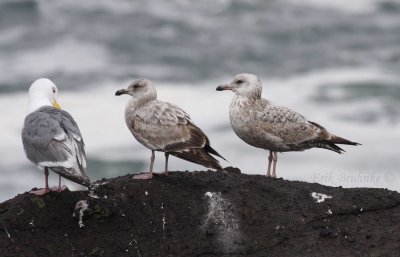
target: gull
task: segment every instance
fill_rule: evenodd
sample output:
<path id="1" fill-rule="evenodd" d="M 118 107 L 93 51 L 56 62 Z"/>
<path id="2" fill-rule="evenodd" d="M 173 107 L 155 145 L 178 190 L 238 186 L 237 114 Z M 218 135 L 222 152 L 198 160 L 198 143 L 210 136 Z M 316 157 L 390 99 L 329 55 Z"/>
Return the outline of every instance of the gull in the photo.
<path id="1" fill-rule="evenodd" d="M 308 120 L 300 114 L 286 107 L 276 105 L 265 99 L 261 98 L 262 88 L 261 82 L 255 74 L 237 74 L 231 84 L 221 85 L 216 88 L 217 91 L 228 90 L 234 91 L 235 95 L 230 105 L 229 111 L 230 121 L 232 127 L 237 136 L 247 143 L 258 148 L 269 150 L 267 176 L 276 177 L 277 152 L 302 151 L 312 148 L 324 148 L 341 154 L 345 151 L 336 144 L 355 145 L 359 145 L 359 143 L 353 142 L 333 134 L 317 123 Z"/>
<path id="2" fill-rule="evenodd" d="M 61 187 L 61 176 L 79 184 L 86 186 L 90 186 L 90 180 L 86 173 L 86 159 L 83 139 L 77 124 L 69 113 L 61 109 L 57 102 L 58 90 L 55 84 L 50 80 L 46 78 L 40 78 L 33 83 L 29 89 L 29 112 L 25 119 L 22 131 L 22 139 L 24 150 L 28 159 L 35 164 L 40 170 L 44 170 L 45 178 L 45 188 L 29 192 L 38 195 L 42 195 L 52 191 L 62 191 L 66 189 L 66 186 Z M 49 188 L 48 181 L 49 169 L 59 174 L 59 186 L 55 187 Z"/>
<path id="3" fill-rule="evenodd" d="M 132 97 L 127 104 L 125 110 L 125 120 L 128 127 L 135 139 L 143 145 L 151 150 L 150 169 L 148 173 L 137 175 L 133 179 L 151 179 L 153 176 L 153 167 L 155 156 L 155 151 L 161 151 L 165 153 L 165 168 L 163 174 L 168 174 L 168 159 L 170 154 L 176 157 L 217 170 L 223 171 L 223 169 L 217 160 L 209 154 L 225 159 L 210 146 L 210 141 L 203 131 L 192 122 L 189 115 L 183 110 L 177 106 L 170 103 L 157 100 L 157 96 L 156 89 L 152 81 L 145 79 L 141 79 L 135 81 L 129 85 L 127 89 L 118 90 L 114 95 L 118 96 L 126 94 Z"/>

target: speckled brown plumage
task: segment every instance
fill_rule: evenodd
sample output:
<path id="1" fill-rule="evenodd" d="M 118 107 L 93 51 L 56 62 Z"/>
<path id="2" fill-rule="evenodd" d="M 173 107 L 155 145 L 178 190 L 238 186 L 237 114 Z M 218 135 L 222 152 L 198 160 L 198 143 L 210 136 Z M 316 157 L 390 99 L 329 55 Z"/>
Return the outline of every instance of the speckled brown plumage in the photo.
<path id="1" fill-rule="evenodd" d="M 229 111 L 231 125 L 236 135 L 250 145 L 263 149 L 270 150 L 269 165 L 267 175 L 270 175 L 271 162 L 274 161 L 272 176 L 275 176 L 275 166 L 277 159 L 277 152 L 300 151 L 312 148 L 322 148 L 334 151 L 341 154 L 344 150 L 335 144 L 359 145 L 359 144 L 337 136 L 331 133 L 319 124 L 309 121 L 302 115 L 286 107 L 276 105 L 265 99 L 261 98 L 262 89 L 261 82 L 256 75 L 250 74 L 238 74 L 230 84 L 219 86 L 216 90 L 231 90 L 236 93 L 231 103 Z"/>
<path id="2" fill-rule="evenodd" d="M 124 94 L 128 94 L 133 97 L 128 103 L 125 110 L 125 120 L 128 127 L 135 139 L 148 148 L 153 151 L 161 151 L 166 153 L 166 158 L 170 154 L 182 159 L 189 161 L 211 168 L 218 170 L 224 170 L 218 162 L 211 154 L 224 158 L 210 146 L 210 141 L 203 131 L 192 123 L 189 115 L 183 110 L 177 106 L 170 103 L 157 100 L 157 94 L 153 83 L 148 80 L 139 80 L 134 82 L 126 89 L 117 91 L 116 95 Z M 167 172 L 167 158 L 165 172 Z M 152 164 L 150 169 L 152 172 Z"/>

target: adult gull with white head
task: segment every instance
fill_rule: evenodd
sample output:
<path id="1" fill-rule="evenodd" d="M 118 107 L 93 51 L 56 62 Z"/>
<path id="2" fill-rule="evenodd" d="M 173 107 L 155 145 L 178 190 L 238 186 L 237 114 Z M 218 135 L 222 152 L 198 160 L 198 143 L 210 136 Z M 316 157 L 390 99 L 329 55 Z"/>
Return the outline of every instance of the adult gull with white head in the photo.
<path id="1" fill-rule="evenodd" d="M 22 141 L 27 158 L 35 164 L 39 169 L 44 170 L 45 176 L 45 188 L 30 192 L 38 195 L 42 195 L 52 191 L 62 191 L 67 187 L 61 187 L 61 176 L 82 185 L 86 186 L 90 186 L 90 180 L 86 173 L 86 159 L 83 139 L 77 124 L 69 113 L 61 109 L 57 102 L 58 90 L 55 84 L 50 80 L 46 78 L 42 78 L 35 81 L 29 88 L 29 113 L 26 117 L 22 131 Z M 49 169 L 60 175 L 59 186 L 54 188 L 49 188 L 48 183 L 48 179 Z"/>

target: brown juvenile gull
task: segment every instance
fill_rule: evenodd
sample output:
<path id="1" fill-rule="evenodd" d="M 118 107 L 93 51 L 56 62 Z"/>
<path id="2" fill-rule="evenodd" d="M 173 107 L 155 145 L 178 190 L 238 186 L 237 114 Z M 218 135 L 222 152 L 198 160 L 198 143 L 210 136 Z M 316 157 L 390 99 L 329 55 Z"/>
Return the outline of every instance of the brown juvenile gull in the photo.
<path id="1" fill-rule="evenodd" d="M 250 145 L 270 151 L 268 165 L 267 176 L 271 176 L 271 165 L 272 167 L 272 177 L 276 177 L 276 172 L 277 152 L 300 151 L 316 147 L 331 150 L 340 154 L 345 151 L 335 144 L 359 145 L 360 144 L 337 136 L 329 132 L 322 126 L 314 122 L 309 121 L 302 115 L 286 107 L 276 105 L 265 99 L 261 98 L 262 88 L 261 82 L 256 75 L 250 74 L 238 74 L 230 84 L 222 85 L 216 88 L 217 91 L 228 90 L 234 91 L 235 95 L 230 105 L 229 113 L 231 125 L 236 135 Z"/>
<path id="2" fill-rule="evenodd" d="M 72 117 L 68 112 L 61 110 L 57 102 L 58 90 L 55 84 L 47 78 L 42 78 L 35 81 L 29 88 L 29 113 L 26 117 L 22 131 L 22 140 L 25 152 L 28 159 L 37 165 L 40 170 L 44 170 L 45 176 L 45 188 L 30 192 L 38 195 L 42 195 L 52 191 L 63 191 L 66 187 L 61 187 L 61 176 L 82 185 L 89 186 L 91 181 L 86 174 L 86 160 L 84 148 L 84 143 L 79 129 L 76 123 Z M 48 181 L 49 169 L 59 174 L 59 187 L 49 188 Z"/>
<path id="3" fill-rule="evenodd" d="M 189 116 L 184 110 L 170 103 L 157 100 L 157 95 L 155 87 L 152 81 L 145 79 L 141 79 L 130 84 L 127 89 L 118 90 L 115 95 L 127 94 L 132 96 L 131 100 L 127 103 L 125 111 L 125 120 L 128 127 L 135 139 L 152 151 L 149 173 L 134 176 L 134 179 L 151 179 L 153 176 L 153 165 L 155 157 L 155 151 L 160 151 L 165 152 L 165 169 L 163 174 L 168 174 L 168 160 L 169 154 L 188 161 L 218 170 L 223 170 L 219 163 L 210 153 L 223 159 L 221 155 L 212 148 L 208 138 L 201 129 L 194 125 Z"/>

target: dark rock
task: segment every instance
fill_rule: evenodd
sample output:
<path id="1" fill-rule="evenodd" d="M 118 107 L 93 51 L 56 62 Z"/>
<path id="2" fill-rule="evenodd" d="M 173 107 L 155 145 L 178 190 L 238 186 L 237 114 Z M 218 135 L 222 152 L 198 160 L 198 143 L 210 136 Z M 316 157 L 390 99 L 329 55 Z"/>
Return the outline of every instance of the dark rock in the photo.
<path id="1" fill-rule="evenodd" d="M 226 172 L 231 173 L 241 174 L 241 170 L 239 168 L 228 166 L 230 167 L 226 167 L 224 168 Z"/>
<path id="2" fill-rule="evenodd" d="M 325 228 L 324 228 L 320 231 L 319 236 L 322 237 L 326 238 L 327 237 L 333 238 L 337 237 L 337 236 L 336 232 L 332 229 L 327 227 Z"/>
<path id="3" fill-rule="evenodd" d="M 400 233 L 400 194 L 383 189 L 356 188 L 352 189 L 336 188 L 302 182 L 278 180 L 259 175 L 244 175 L 228 169 L 228 173 L 207 171 L 199 172 L 172 172 L 167 176 L 156 176 L 150 181 L 134 181 L 131 175 L 96 182 L 91 191 L 52 193 L 40 197 L 26 193 L 0 204 L 0 252 L 2 257 L 26 256 L 163 256 L 326 256 L 397 256 L 400 249 Z M 319 203 L 310 195 L 314 192 L 333 196 Z M 87 204 L 86 208 L 75 208 L 80 200 L 80 207 Z"/>

